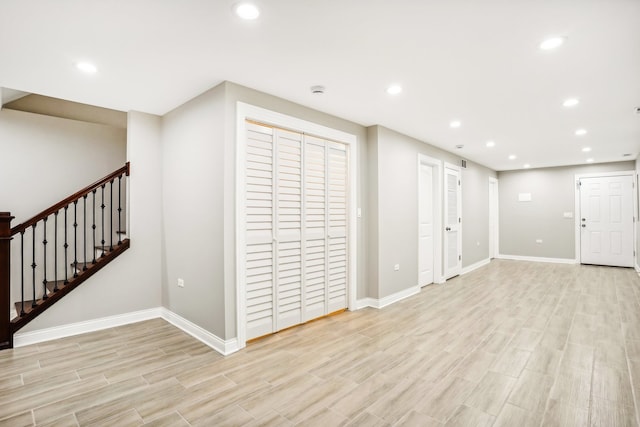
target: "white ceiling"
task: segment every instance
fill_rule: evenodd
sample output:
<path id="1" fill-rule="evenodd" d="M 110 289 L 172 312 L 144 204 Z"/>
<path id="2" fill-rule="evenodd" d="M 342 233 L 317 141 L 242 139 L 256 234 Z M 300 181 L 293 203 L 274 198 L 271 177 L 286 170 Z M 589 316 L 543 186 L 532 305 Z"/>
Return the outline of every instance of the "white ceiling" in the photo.
<path id="1" fill-rule="evenodd" d="M 634 159 L 640 150 L 640 114 L 634 114 L 640 103 L 640 0 L 259 0 L 262 16 L 256 21 L 242 21 L 232 13 L 233 0 L 1 0 L 0 5 L 0 86 L 123 111 L 137 110 L 161 115 L 226 79 L 365 125 L 381 124 L 497 170 L 517 169 L 528 163 L 533 167 L 581 164 L 590 156 L 598 163 Z M 538 44 L 552 34 L 568 37 L 564 45 L 555 51 L 540 51 Z M 98 68 L 96 75 L 83 75 L 73 67 L 78 60 L 92 61 Z M 384 91 L 390 83 L 401 83 L 404 92 L 394 97 Z M 570 110 L 561 106 L 566 97 L 578 97 L 581 104 Z M 328 88 L 324 95 L 311 95 L 309 87 L 320 83 Z M 459 130 L 448 127 L 453 118 L 463 122 Z M 574 135 L 576 128 L 586 128 L 589 133 L 581 138 Z M 494 149 L 485 147 L 487 139 L 496 141 Z M 584 145 L 592 148 L 591 154 L 580 151 Z M 507 160 L 509 153 L 518 155 L 517 160 Z"/>

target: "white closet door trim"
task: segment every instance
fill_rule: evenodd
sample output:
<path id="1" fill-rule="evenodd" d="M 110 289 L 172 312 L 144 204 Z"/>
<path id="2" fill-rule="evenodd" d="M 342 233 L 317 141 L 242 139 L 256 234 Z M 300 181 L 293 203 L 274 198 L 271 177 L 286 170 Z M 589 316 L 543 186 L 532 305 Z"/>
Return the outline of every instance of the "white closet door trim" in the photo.
<path id="1" fill-rule="evenodd" d="M 443 270 L 443 255 L 442 250 L 443 246 L 442 237 L 442 218 L 443 212 L 442 208 L 443 194 L 442 175 L 443 177 L 443 161 L 420 153 L 418 155 L 418 183 L 420 183 L 419 177 L 420 171 L 420 165 L 427 165 L 433 167 L 433 185 L 435 189 L 433 196 L 434 210 L 434 283 L 444 283 Z M 420 184 L 418 184 L 418 199 L 419 201 L 421 191 Z"/>
<path id="2" fill-rule="evenodd" d="M 244 176 L 246 158 L 245 149 L 245 120 L 251 120 L 317 136 L 347 144 L 349 148 L 349 211 L 348 215 L 349 245 L 349 271 L 348 310 L 357 310 L 356 301 L 357 275 L 357 196 L 357 137 L 351 134 L 290 116 L 241 102 L 236 103 L 236 174 L 235 179 L 236 195 L 236 295 L 236 330 L 239 349 L 246 347 L 246 238 L 244 229 L 241 225 L 245 223 L 246 215 L 244 197 L 246 189 Z"/>

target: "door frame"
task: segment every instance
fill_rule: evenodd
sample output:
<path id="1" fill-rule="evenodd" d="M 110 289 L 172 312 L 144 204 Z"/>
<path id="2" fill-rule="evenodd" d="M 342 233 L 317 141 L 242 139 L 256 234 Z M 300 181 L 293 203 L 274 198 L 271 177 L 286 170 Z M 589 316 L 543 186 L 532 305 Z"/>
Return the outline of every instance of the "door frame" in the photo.
<path id="1" fill-rule="evenodd" d="M 616 176 L 631 176 L 633 184 L 632 189 L 632 203 L 634 212 L 633 215 L 633 241 L 634 263 L 636 270 L 638 265 L 636 252 L 637 246 L 637 230 L 638 208 L 638 197 L 636 189 L 637 185 L 637 178 L 634 169 L 627 171 L 608 172 L 577 174 L 574 175 L 574 211 L 575 257 L 574 262 L 580 265 L 581 257 L 581 220 L 579 181 L 583 178 L 613 177 Z"/>
<path id="2" fill-rule="evenodd" d="M 420 176 L 420 166 L 423 165 L 433 167 L 433 180 L 432 184 L 433 190 L 433 207 L 434 229 L 434 284 L 444 283 L 443 271 L 442 240 L 442 229 L 443 213 L 442 209 L 443 191 L 443 161 L 420 153 L 418 153 L 417 165 L 418 209 L 418 219 L 417 250 L 418 258 L 420 255 L 419 245 L 420 203 L 420 199 L 422 192 Z M 419 269 L 419 257 L 418 259 L 418 271 Z"/>
<path id="3" fill-rule="evenodd" d="M 235 300 L 236 304 L 236 332 L 238 349 L 246 348 L 246 237 L 243 225 L 246 221 L 246 213 L 244 204 L 246 159 L 245 149 L 246 143 L 246 131 L 245 124 L 246 120 L 250 120 L 328 139 L 343 143 L 348 147 L 349 166 L 348 209 L 348 267 L 349 271 L 348 280 L 348 300 L 347 309 L 356 310 L 357 270 L 357 162 L 358 155 L 357 146 L 357 136 L 352 134 L 242 102 L 236 102 L 236 115 L 235 142 L 236 148 L 235 201 L 236 205 L 235 222 L 235 239 L 236 249 L 235 253 L 236 275 Z"/>
<path id="4" fill-rule="evenodd" d="M 446 183 L 446 170 L 447 168 L 458 172 L 459 186 L 457 194 L 457 202 L 460 220 L 459 224 L 457 242 L 460 257 L 459 262 L 459 268 L 457 269 L 457 273 L 447 277 L 446 259 L 445 258 L 447 251 L 444 247 L 444 237 L 446 220 L 444 217 L 444 207 L 443 210 L 443 222 L 440 233 L 443 237 L 443 279 L 445 281 L 462 273 L 462 254 L 463 256 L 462 247 L 462 224 L 461 219 L 463 215 L 462 202 L 462 168 L 459 166 L 448 162 L 444 162 L 442 177 L 443 205 L 444 203 L 444 194 Z"/>
<path id="5" fill-rule="evenodd" d="M 489 259 L 498 258 L 499 254 L 499 180 L 493 177 L 489 177 Z M 493 185 L 495 192 L 494 196 L 495 200 L 492 199 L 492 194 L 491 189 Z M 492 229 L 492 222 L 494 226 L 493 233 L 491 233 Z"/>

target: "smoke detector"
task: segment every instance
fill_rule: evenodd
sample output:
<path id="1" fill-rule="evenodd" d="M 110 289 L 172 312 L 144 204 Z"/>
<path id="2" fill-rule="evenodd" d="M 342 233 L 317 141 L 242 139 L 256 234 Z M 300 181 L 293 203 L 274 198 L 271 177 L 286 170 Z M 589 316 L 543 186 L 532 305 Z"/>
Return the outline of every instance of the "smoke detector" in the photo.
<path id="1" fill-rule="evenodd" d="M 311 86 L 311 88 L 310 89 L 312 94 L 324 94 L 325 92 L 325 87 L 321 85 L 314 85 L 316 86 Z"/>

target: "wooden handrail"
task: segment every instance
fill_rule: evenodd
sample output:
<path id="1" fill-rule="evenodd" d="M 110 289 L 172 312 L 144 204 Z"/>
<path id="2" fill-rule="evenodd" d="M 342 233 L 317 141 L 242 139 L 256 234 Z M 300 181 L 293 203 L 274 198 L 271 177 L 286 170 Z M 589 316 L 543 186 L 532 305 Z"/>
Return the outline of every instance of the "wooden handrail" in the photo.
<path id="1" fill-rule="evenodd" d="M 113 172 L 101 179 L 77 192 L 54 205 L 28 220 L 16 226 L 11 229 L 11 236 L 19 233 L 27 229 L 43 219 L 48 217 L 68 205 L 88 194 L 95 189 L 117 177 L 124 173 L 128 177 L 130 174 L 130 164 L 128 161 L 123 167 Z"/>

